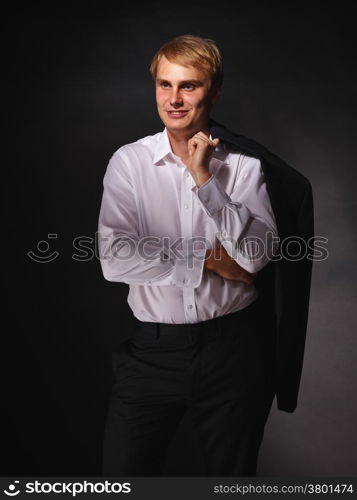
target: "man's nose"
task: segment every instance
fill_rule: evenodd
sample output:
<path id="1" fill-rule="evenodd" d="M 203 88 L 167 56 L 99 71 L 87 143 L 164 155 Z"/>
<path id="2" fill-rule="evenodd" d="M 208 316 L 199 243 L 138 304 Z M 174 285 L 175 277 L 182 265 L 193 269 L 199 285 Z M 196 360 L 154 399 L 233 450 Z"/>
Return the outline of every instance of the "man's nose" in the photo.
<path id="1" fill-rule="evenodd" d="M 174 106 L 182 105 L 182 97 L 179 90 L 177 89 L 173 89 L 170 98 L 170 103 L 173 107 Z"/>

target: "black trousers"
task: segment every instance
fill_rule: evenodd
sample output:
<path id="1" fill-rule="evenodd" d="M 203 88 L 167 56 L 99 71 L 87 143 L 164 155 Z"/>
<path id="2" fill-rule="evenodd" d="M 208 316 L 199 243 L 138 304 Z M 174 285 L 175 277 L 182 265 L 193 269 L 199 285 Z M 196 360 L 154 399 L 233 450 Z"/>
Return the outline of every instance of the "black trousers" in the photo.
<path id="1" fill-rule="evenodd" d="M 275 393 L 275 350 L 274 327 L 262 312 L 258 300 L 243 310 L 196 324 L 166 324 L 142 322 L 135 319 L 135 326 L 129 339 L 120 344 L 113 353 L 113 367 L 116 379 L 111 395 L 105 428 L 103 448 L 103 476 L 161 476 L 169 444 L 185 412 L 189 411 L 201 445 L 205 467 L 205 476 L 255 476 L 259 449 L 262 441 L 264 429 Z"/>

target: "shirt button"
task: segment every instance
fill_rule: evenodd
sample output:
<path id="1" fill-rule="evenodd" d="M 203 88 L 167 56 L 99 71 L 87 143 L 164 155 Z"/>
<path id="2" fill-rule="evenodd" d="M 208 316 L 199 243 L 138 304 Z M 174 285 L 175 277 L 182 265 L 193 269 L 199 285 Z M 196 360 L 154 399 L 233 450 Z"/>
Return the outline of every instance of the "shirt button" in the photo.
<path id="1" fill-rule="evenodd" d="M 192 303 L 191 305 L 190 303 L 187 307 L 187 309 L 192 309 L 193 307 Z"/>
<path id="2" fill-rule="evenodd" d="M 184 206 L 185 209 L 188 209 L 189 207 L 188 203 L 187 205 L 186 203 Z"/>
<path id="3" fill-rule="evenodd" d="M 225 230 L 223 230 L 221 234 L 222 234 L 223 237 L 226 237 L 227 235 L 227 231 Z"/>
<path id="4" fill-rule="evenodd" d="M 189 279 L 184 278 L 183 281 L 184 284 L 189 283 Z"/>
<path id="5" fill-rule="evenodd" d="M 187 171 L 185 175 L 186 175 L 186 179 L 187 178 L 189 177 L 189 173 Z"/>

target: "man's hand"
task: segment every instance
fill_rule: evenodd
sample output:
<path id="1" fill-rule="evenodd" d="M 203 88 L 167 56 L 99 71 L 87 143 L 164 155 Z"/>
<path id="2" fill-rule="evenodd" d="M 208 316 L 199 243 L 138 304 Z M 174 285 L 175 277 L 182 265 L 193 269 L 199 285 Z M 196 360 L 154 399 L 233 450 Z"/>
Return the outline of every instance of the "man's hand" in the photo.
<path id="1" fill-rule="evenodd" d="M 253 274 L 249 273 L 235 262 L 235 260 L 231 258 L 223 246 L 221 245 L 211 249 L 207 249 L 206 251 L 204 268 L 214 272 L 226 279 L 242 281 L 247 284 L 252 284 L 257 274 L 258 273 Z"/>
<path id="2" fill-rule="evenodd" d="M 219 139 L 217 138 L 211 141 L 207 135 L 201 131 L 193 136 L 188 142 L 188 147 L 189 157 L 186 164 L 197 186 L 199 187 L 211 177 L 209 170 L 209 161 L 214 149 L 219 144 Z"/>

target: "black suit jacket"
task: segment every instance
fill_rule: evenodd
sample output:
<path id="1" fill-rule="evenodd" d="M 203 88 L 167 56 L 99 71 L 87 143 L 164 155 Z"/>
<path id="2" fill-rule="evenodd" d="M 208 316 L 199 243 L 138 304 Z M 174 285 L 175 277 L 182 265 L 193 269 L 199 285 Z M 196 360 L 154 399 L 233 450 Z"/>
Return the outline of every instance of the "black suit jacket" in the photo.
<path id="1" fill-rule="evenodd" d="M 276 345 L 277 405 L 279 410 L 293 412 L 296 408 L 303 363 L 308 314 L 312 266 L 314 228 L 313 199 L 311 184 L 307 178 L 257 142 L 229 131 L 225 126 L 211 119 L 210 128 L 212 138 L 218 137 L 220 141 L 233 145 L 246 154 L 259 159 L 265 175 L 267 189 L 276 220 L 279 237 L 279 254 L 257 275 L 256 284 L 268 316 L 273 310 L 276 332 Z"/>

